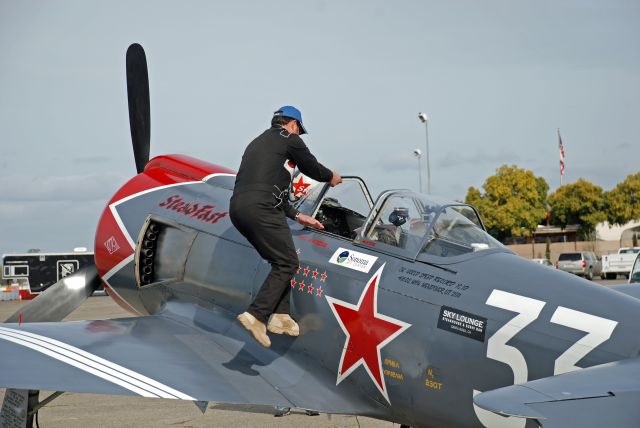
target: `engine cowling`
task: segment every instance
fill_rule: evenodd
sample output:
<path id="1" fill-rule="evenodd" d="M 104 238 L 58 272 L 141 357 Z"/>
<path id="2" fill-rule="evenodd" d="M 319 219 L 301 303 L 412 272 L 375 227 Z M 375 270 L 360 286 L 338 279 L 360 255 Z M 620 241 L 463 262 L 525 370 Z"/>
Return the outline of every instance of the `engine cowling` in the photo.
<path id="1" fill-rule="evenodd" d="M 135 176 L 122 186 L 109 201 L 100 217 L 95 236 L 95 260 L 98 273 L 108 293 L 121 307 L 135 314 L 141 314 L 146 312 L 138 293 L 121 290 L 110 283 L 110 279 L 123 267 L 133 261 L 137 245 L 144 245 L 143 241 L 138 243 L 140 231 L 153 207 L 142 207 L 134 214 L 140 217 L 134 220 L 140 225 L 137 230 L 131 230 L 131 226 L 124 223 L 130 219 L 123 219 L 118 211 L 118 205 L 154 191 L 182 184 L 203 182 L 210 176 L 218 174 L 234 176 L 234 172 L 226 168 L 183 155 L 162 155 L 154 158 L 148 162 L 143 172 Z M 135 281 L 136 277 L 132 276 L 131 281 Z"/>

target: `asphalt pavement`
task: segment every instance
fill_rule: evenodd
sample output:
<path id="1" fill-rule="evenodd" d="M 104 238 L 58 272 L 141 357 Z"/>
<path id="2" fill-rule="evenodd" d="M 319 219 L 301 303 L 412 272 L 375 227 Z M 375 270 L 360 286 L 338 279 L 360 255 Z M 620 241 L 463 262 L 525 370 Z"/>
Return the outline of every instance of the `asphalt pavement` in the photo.
<path id="1" fill-rule="evenodd" d="M 613 280 L 605 280 L 598 278 L 596 278 L 592 281 L 599 284 L 607 286 L 611 285 L 622 284 L 626 284 L 629 280 L 621 276 L 620 275 L 617 279 Z"/>

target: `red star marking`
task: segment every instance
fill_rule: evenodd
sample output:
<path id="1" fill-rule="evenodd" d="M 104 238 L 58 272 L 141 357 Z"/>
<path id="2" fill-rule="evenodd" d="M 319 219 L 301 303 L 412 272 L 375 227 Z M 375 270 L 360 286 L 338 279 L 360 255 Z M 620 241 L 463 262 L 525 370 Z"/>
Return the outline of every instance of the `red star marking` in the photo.
<path id="1" fill-rule="evenodd" d="M 301 268 L 301 266 L 299 265 L 296 270 L 296 274 L 298 274 L 300 272 Z"/>
<path id="2" fill-rule="evenodd" d="M 309 186 L 312 184 L 310 183 L 305 183 L 302 175 L 300 175 L 298 181 L 293 183 L 292 184 L 294 192 L 294 196 L 302 196 L 307 194 Z"/>
<path id="3" fill-rule="evenodd" d="M 411 324 L 380 314 L 377 309 L 378 284 L 384 268 L 384 264 L 371 278 L 366 285 L 361 295 L 357 305 L 342 301 L 329 296 L 325 296 L 339 324 L 346 336 L 338 371 L 336 386 L 345 379 L 362 364 L 370 377 L 385 399 L 390 403 L 386 387 L 381 361 L 380 350 L 412 325 Z"/>
<path id="4" fill-rule="evenodd" d="M 299 291 L 303 291 L 306 285 L 304 281 L 300 281 L 302 282 L 299 282 Z"/>
<path id="5" fill-rule="evenodd" d="M 319 273 L 317 269 L 315 269 L 312 273 L 313 279 L 316 279 Z"/>
<path id="6" fill-rule="evenodd" d="M 308 276 L 309 271 L 310 273 L 310 269 L 309 267 L 305 267 L 303 271 L 303 275 L 306 276 Z"/>
<path id="7" fill-rule="evenodd" d="M 295 288 L 295 287 L 297 283 L 295 279 L 291 279 L 291 288 Z"/>
<path id="8" fill-rule="evenodd" d="M 327 277 L 326 271 L 323 273 L 322 273 L 320 277 L 321 277 L 321 281 L 325 282 Z"/>
<path id="9" fill-rule="evenodd" d="M 322 286 L 320 286 L 316 288 L 316 296 L 321 296 L 323 292 L 323 290 Z"/>
<path id="10" fill-rule="evenodd" d="M 307 288 L 307 293 L 309 294 L 313 294 L 314 288 L 312 282 Z"/>

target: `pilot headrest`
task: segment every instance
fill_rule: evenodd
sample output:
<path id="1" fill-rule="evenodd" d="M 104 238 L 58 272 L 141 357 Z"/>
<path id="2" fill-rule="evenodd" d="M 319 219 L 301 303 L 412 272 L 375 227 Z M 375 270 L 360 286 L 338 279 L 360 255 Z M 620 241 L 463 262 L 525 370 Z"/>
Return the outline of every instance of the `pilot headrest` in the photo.
<path id="1" fill-rule="evenodd" d="M 396 207 L 389 216 L 388 221 L 392 224 L 396 226 L 400 226 L 406 223 L 409 216 L 408 213 L 408 208 L 402 207 Z"/>

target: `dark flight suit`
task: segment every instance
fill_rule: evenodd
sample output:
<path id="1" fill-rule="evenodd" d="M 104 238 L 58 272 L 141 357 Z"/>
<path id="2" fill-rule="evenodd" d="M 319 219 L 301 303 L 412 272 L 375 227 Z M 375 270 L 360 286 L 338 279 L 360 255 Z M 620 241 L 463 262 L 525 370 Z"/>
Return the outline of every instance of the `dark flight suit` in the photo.
<path id="1" fill-rule="evenodd" d="M 279 127 L 272 127 L 253 140 L 245 149 L 235 183 L 234 191 L 230 203 L 230 218 L 233 224 L 257 250 L 261 257 L 270 263 L 271 270 L 253 302 L 246 311 L 265 324 L 272 313 L 290 314 L 290 281 L 299 264 L 291 233 L 285 215 L 293 220 L 298 212 L 288 203 L 288 190 L 291 180 L 291 175 L 284 165 L 290 160 L 306 175 L 318 181 L 325 182 L 332 180 L 332 172 L 318 162 L 310 152 L 301 138 Z"/>

